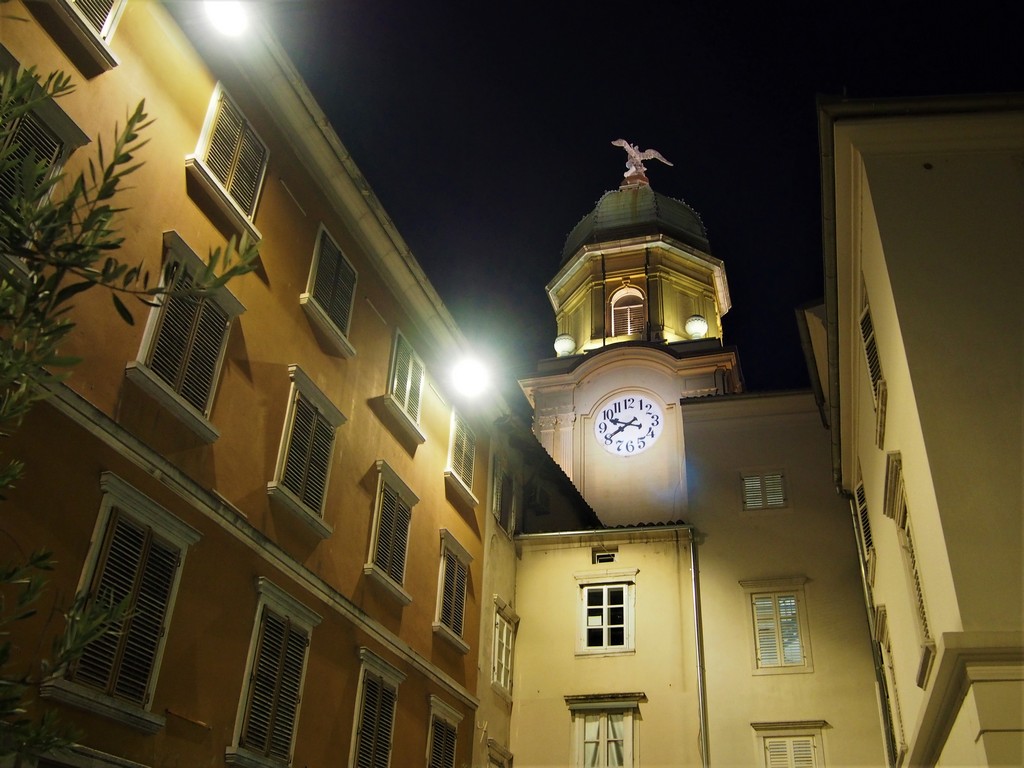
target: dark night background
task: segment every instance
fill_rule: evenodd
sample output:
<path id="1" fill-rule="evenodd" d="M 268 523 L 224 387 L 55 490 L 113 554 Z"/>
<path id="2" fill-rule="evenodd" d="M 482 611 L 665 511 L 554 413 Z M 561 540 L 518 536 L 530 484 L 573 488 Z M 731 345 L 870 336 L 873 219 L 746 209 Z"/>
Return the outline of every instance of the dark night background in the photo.
<path id="1" fill-rule="evenodd" d="M 675 167 L 649 162 L 649 177 L 656 192 L 683 199 L 703 217 L 714 255 L 725 262 L 734 309 L 725 317 L 725 343 L 738 346 L 748 391 L 806 387 L 807 375 L 799 344 L 793 308 L 822 295 L 820 196 L 816 95 L 868 98 L 1024 90 L 1024 4 L 824 3 L 488 3 L 337 0 L 330 2 L 272 2 L 266 5 L 281 40 L 315 96 L 467 337 L 508 376 L 524 371 L 537 359 L 553 356 L 554 318 L 543 287 L 555 275 L 566 236 L 604 192 L 619 185 L 626 154 L 609 143 L 618 137 L 661 152 Z"/>

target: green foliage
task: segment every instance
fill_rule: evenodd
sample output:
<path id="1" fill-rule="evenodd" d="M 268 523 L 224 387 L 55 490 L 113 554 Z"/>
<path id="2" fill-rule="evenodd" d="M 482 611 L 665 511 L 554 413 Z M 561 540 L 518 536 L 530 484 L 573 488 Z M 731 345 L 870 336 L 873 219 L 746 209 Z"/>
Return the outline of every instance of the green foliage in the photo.
<path id="1" fill-rule="evenodd" d="M 97 288 L 110 294 L 116 313 L 128 324 L 135 323 L 129 304 L 154 305 L 173 282 L 152 278 L 143 265 L 123 262 L 118 255 L 125 238 L 119 233 L 117 197 L 128 177 L 139 169 L 138 153 L 147 143 L 140 135 L 151 122 L 142 102 L 127 114 L 123 127 L 115 126 L 113 142 L 97 140 L 95 154 L 76 175 L 66 175 L 18 145 L 18 124 L 46 102 L 73 92 L 71 79 L 59 71 L 42 78 L 31 69 L 0 73 L 0 194 L 0 437 L 6 437 L 19 425 L 34 403 L 49 396 L 53 386 L 63 380 L 80 359 L 62 354 L 61 347 L 75 328 L 74 300 Z M 36 712 L 28 705 L 41 680 L 64 673 L 89 643 L 118 627 L 128 617 L 125 608 L 79 597 L 63 614 L 64 630 L 56 638 L 48 658 L 38 660 L 28 669 L 12 671 L 13 639 L 19 626 L 33 618 L 54 564 L 48 552 L 38 552 L 17 565 L 0 566 L 0 758 L 34 755 L 66 745 L 75 737 L 50 711 Z M 244 237 L 210 252 L 205 270 L 197 276 L 189 294 L 210 291 L 255 268 L 258 252 Z M 0 469 L 0 499 L 21 474 L 22 463 L 14 459 Z"/>

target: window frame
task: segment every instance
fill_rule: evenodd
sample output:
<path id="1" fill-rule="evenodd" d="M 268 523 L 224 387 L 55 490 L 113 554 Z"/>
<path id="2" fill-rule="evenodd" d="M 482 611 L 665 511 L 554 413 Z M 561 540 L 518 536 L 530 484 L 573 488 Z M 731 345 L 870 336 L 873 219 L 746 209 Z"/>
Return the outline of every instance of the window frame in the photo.
<path id="1" fill-rule="evenodd" d="M 426 438 L 420 427 L 420 418 L 422 414 L 423 394 L 426 387 L 426 368 L 422 360 L 416 353 L 411 343 L 401 331 L 396 328 L 393 339 L 386 393 L 382 401 L 386 409 L 394 418 L 395 423 L 402 435 L 416 444 L 423 444 Z M 402 357 L 408 355 L 409 381 L 399 381 L 402 371 Z M 409 407 L 412 393 L 415 393 L 416 406 L 413 412 Z"/>
<path id="2" fill-rule="evenodd" d="M 145 702 L 141 704 L 111 695 L 87 683 L 74 679 L 74 668 L 64 677 L 52 678 L 40 685 L 40 695 L 100 714 L 148 734 L 157 733 L 164 725 L 166 717 L 151 710 L 188 548 L 200 540 L 200 533 L 114 473 L 108 471 L 101 473 L 99 481 L 102 497 L 87 556 L 80 578 L 77 594 L 86 596 L 96 584 L 109 559 L 107 544 L 111 526 L 117 516 L 122 515 L 178 550 L 177 563 L 167 595 L 158 639 L 147 678 Z M 126 635 L 132 632 L 130 623 Z"/>
<path id="3" fill-rule="evenodd" d="M 326 227 L 321 222 L 317 233 L 306 291 L 300 294 L 300 304 L 313 322 L 324 334 L 339 354 L 345 358 L 355 357 L 356 351 L 350 340 L 350 330 L 355 307 L 356 290 L 358 285 L 358 273 L 337 242 L 330 234 Z M 344 264 L 351 272 L 351 294 L 348 304 L 346 321 L 343 326 L 338 323 L 317 293 L 318 280 L 323 260 L 325 243 L 329 243 L 337 252 L 339 267 Z M 335 289 L 339 281 L 335 280 L 330 288 Z"/>
<path id="4" fill-rule="evenodd" d="M 196 150 L 185 157 L 186 173 L 207 192 L 219 211 L 242 233 L 246 235 L 254 242 L 259 242 L 263 237 L 254 222 L 269 164 L 270 151 L 267 145 L 255 130 L 252 123 L 227 92 L 222 83 L 218 82 L 214 87 L 197 143 Z M 253 192 L 253 201 L 250 210 L 246 210 L 220 179 L 209 161 L 210 143 L 214 135 L 223 102 L 236 112 L 242 124 L 242 132 L 251 134 L 262 149 L 263 155 Z M 232 171 L 238 167 L 232 161 Z"/>
<path id="5" fill-rule="evenodd" d="M 408 563 L 412 510 L 420 500 L 383 459 L 375 463 L 377 477 L 374 510 L 370 534 L 370 542 L 367 560 L 363 567 L 363 573 L 385 589 L 403 605 L 407 605 L 414 599 L 404 588 L 404 576 Z M 404 504 L 408 518 L 405 522 L 405 529 L 403 537 L 402 577 L 398 578 L 378 562 L 384 520 L 383 509 L 386 496 L 389 491 L 394 495 L 396 510 L 396 525 L 402 521 L 397 514 Z"/>
<path id="6" fill-rule="evenodd" d="M 636 599 L 636 579 L 639 568 L 621 568 L 581 572 L 573 574 L 577 585 L 577 624 L 575 652 L 577 656 L 601 656 L 631 654 L 635 653 L 636 639 L 635 613 Z M 605 643 L 600 646 L 592 646 L 588 645 L 588 614 L 587 594 L 592 590 L 623 587 L 623 644 L 620 646 L 607 644 L 607 632 L 604 633 Z M 609 626 L 605 623 L 600 626 L 605 629 Z"/>
<path id="7" fill-rule="evenodd" d="M 519 503 L 519 484 L 516 477 L 510 469 L 508 460 L 503 456 L 496 455 L 492 462 L 491 511 L 500 529 L 510 536 L 514 534 Z"/>
<path id="8" fill-rule="evenodd" d="M 323 620 L 320 616 L 267 578 L 261 576 L 256 578 L 255 585 L 258 595 L 251 637 L 246 660 L 244 683 L 242 687 L 231 745 L 225 749 L 225 762 L 245 768 L 284 768 L 291 764 L 301 710 L 302 693 L 307 670 L 313 629 Z M 255 672 L 261 650 L 260 643 L 265 616 L 268 612 L 287 623 L 289 630 L 292 625 L 305 634 L 306 642 L 298 678 L 296 707 L 292 716 L 288 758 L 284 760 L 266 756 L 243 745 L 244 734 L 254 690 Z"/>
<path id="9" fill-rule="evenodd" d="M 461 414 L 453 407 L 450 419 L 450 431 L 447 460 L 444 475 L 446 484 L 464 504 L 471 508 L 475 508 L 480 503 L 472 490 L 476 465 L 477 442 L 475 433 Z"/>
<path id="10" fill-rule="evenodd" d="M 790 508 L 790 500 L 785 471 L 781 469 L 771 469 L 769 470 L 744 470 L 740 471 L 741 487 L 741 503 L 743 511 L 769 511 Z"/>
<path id="11" fill-rule="evenodd" d="M 827 764 L 823 733 L 830 725 L 824 720 L 757 722 L 751 723 L 758 748 L 760 768 L 824 768 Z M 798 762 L 789 759 L 796 739 L 804 739 L 810 742 L 812 750 L 812 762 Z M 786 762 L 769 761 L 768 748 L 771 743 L 787 745 Z"/>
<path id="12" fill-rule="evenodd" d="M 754 675 L 796 674 L 813 672 L 813 660 L 804 586 L 808 580 L 804 576 L 779 579 L 750 581 L 739 581 L 745 592 L 750 626 L 751 669 Z M 766 596 L 771 596 L 774 613 L 774 622 L 776 647 L 780 653 L 778 664 L 763 664 L 761 658 L 757 611 L 755 601 Z M 778 609 L 778 601 L 779 597 L 793 597 L 795 601 L 796 623 L 802 659 L 799 663 L 794 662 L 786 663 L 781 654 L 783 646 L 782 627 Z"/>
<path id="13" fill-rule="evenodd" d="M 515 644 L 520 619 L 507 602 L 501 599 L 498 595 L 494 595 L 494 613 L 491 660 L 491 687 L 508 702 L 512 701 Z"/>
<path id="14" fill-rule="evenodd" d="M 338 428 L 346 422 L 347 418 L 314 383 L 310 377 L 296 364 L 287 366 L 291 382 L 288 401 L 275 469 L 274 479 L 267 486 L 267 493 L 272 500 L 291 512 L 310 527 L 320 538 L 327 538 L 334 530 L 323 518 L 330 485 L 330 476 L 336 450 Z M 285 486 L 285 476 L 294 433 L 296 415 L 300 398 L 313 407 L 315 423 L 321 418 L 330 426 L 331 433 L 329 453 L 325 467 L 322 493 L 318 506 L 311 505 L 293 489 Z M 308 462 L 302 477 L 308 477 L 309 468 Z M 316 440 L 315 433 L 309 437 L 311 446 Z"/>
<path id="15" fill-rule="evenodd" d="M 458 727 L 464 716 L 450 705 L 435 695 L 431 694 L 429 699 L 430 707 L 430 727 L 428 732 L 427 755 L 427 768 L 455 768 L 457 756 L 457 745 Z M 442 754 L 441 758 L 445 762 L 439 762 L 435 760 L 434 752 L 436 744 L 436 737 L 439 730 L 444 730 L 446 737 L 450 732 L 451 738 L 451 754 Z"/>
<path id="16" fill-rule="evenodd" d="M 607 766 L 607 719 L 610 714 L 621 714 L 623 718 L 623 757 L 622 768 L 632 768 L 636 763 L 639 715 L 639 706 L 648 700 L 643 692 L 626 693 L 574 695 L 564 697 L 572 719 L 571 764 L 577 768 L 586 768 L 586 718 L 597 716 L 599 724 L 598 742 L 604 749 L 599 746 L 599 757 L 598 766 Z M 603 732 L 605 737 L 601 738 Z"/>
<path id="17" fill-rule="evenodd" d="M 128 0 L 113 0 L 100 29 L 96 27 L 81 8 L 79 0 L 42 0 L 43 4 L 52 11 L 52 17 L 58 20 L 63 28 L 70 33 L 90 62 L 100 72 L 108 71 L 119 65 L 119 60 L 109 46 Z M 28 4 L 33 13 L 37 12 Z"/>
<path id="18" fill-rule="evenodd" d="M 210 419 L 223 370 L 232 329 L 237 319 L 246 309 L 224 285 L 200 295 L 195 311 L 186 308 L 190 330 L 198 335 L 202 309 L 208 302 L 213 302 L 226 319 L 215 362 L 209 376 L 209 389 L 203 409 L 198 408 L 155 370 L 152 361 L 163 332 L 166 315 L 172 302 L 184 301 L 183 297 L 163 294 L 149 313 L 136 361 L 128 361 L 125 370 L 126 377 L 156 401 L 205 442 L 212 443 L 221 435 Z M 205 269 L 205 264 L 176 231 L 163 232 L 164 265 L 161 286 L 165 288 L 168 275 L 176 283 L 180 274 L 187 274 L 191 280 Z M 184 343 L 182 366 L 178 376 L 187 376 L 188 364 L 183 361 L 186 357 L 190 363 L 196 350 L 196 334 Z"/>
<path id="19" fill-rule="evenodd" d="M 393 747 L 394 728 L 397 709 L 398 688 L 407 676 L 366 647 L 360 647 L 359 652 L 361 663 L 358 691 L 354 713 L 349 762 L 350 768 L 388 768 Z M 387 732 L 388 753 L 381 763 L 379 753 L 372 746 L 369 750 L 369 762 L 365 762 L 361 747 L 361 737 L 366 725 L 368 703 L 367 698 L 367 680 L 371 677 L 379 681 L 382 691 L 385 687 L 390 689 L 393 694 L 390 722 Z M 380 721 L 380 711 L 374 712 L 375 722 Z M 374 734 L 379 737 L 379 733 Z"/>
<path id="20" fill-rule="evenodd" d="M 434 634 L 443 638 L 463 654 L 469 653 L 470 647 L 465 639 L 466 619 L 469 614 L 467 601 L 470 576 L 470 564 L 473 559 L 470 554 L 447 529 L 441 528 L 440 532 L 441 548 L 436 608 L 434 621 L 432 627 Z M 450 581 L 448 575 L 450 568 L 456 568 L 455 573 Z M 451 611 L 445 611 L 446 601 L 451 603 Z M 446 621 L 445 613 L 452 613 L 451 621 Z M 451 584 L 453 592 L 449 595 L 448 585 Z"/>
<path id="21" fill-rule="evenodd" d="M 645 336 L 648 322 L 648 304 L 647 297 L 641 289 L 631 284 L 625 284 L 614 291 L 609 299 L 609 320 L 611 332 L 610 337 Z M 639 307 L 639 319 L 634 318 L 632 312 L 626 311 L 626 328 L 621 332 L 616 318 L 620 303 L 625 308 Z M 623 299 L 634 298 L 639 300 L 635 303 L 623 304 Z M 640 325 L 635 331 L 635 321 Z"/>

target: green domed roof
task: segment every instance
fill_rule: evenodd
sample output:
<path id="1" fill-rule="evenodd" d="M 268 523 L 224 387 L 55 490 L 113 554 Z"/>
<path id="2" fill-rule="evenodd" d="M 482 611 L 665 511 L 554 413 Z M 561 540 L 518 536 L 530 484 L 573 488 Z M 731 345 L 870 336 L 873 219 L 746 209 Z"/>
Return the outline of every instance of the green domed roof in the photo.
<path id="1" fill-rule="evenodd" d="M 646 183 L 627 185 L 605 193 L 592 211 L 579 222 L 568 236 L 563 250 L 561 263 L 565 264 L 582 246 L 648 235 L 664 235 L 709 254 L 710 250 L 705 229 L 698 215 L 684 202 L 658 194 Z"/>

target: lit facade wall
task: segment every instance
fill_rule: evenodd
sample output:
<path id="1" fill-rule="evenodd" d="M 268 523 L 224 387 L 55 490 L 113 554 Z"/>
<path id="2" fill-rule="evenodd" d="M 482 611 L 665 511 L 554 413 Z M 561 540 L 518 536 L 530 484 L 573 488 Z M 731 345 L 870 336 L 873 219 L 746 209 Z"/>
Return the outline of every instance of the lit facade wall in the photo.
<path id="1" fill-rule="evenodd" d="M 442 380 L 447 366 L 465 345 L 454 323 L 280 49 L 260 26 L 237 44 L 207 37 L 199 3 L 173 18 L 161 4 L 128 1 L 112 36 L 100 44 L 116 61 L 98 73 L 50 16 L 38 17 L 16 1 L 4 6 L 3 44 L 16 60 L 43 73 L 61 69 L 74 75 L 78 89 L 58 104 L 86 135 L 109 142 L 115 125 L 143 97 L 153 122 L 124 197 L 122 259 L 144 264 L 156 280 L 169 253 L 166 233 L 173 233 L 200 258 L 244 229 L 261 237 L 259 267 L 226 287 L 243 310 L 232 322 L 208 414 L 185 420 L 127 370 L 142 358 L 152 332 L 149 307 L 130 302 L 136 325 L 123 324 L 100 290 L 82 295 L 75 305 L 77 327 L 64 351 L 85 358 L 51 404 L 39 404 L 9 445 L 10 454 L 25 458 L 27 474 L 3 506 L 10 537 L 2 561 L 44 546 L 52 549 L 58 562 L 53 591 L 65 603 L 82 587 L 106 531 L 96 524 L 104 499 L 100 481 L 110 473 L 179 523 L 189 539 L 148 698 L 121 715 L 105 694 L 77 698 L 58 689 L 43 700 L 83 732 L 79 753 L 113 765 L 118 758 L 140 765 L 249 763 L 238 748 L 259 611 L 275 599 L 286 622 L 309 638 L 295 728 L 286 756 L 265 757 L 266 765 L 345 765 L 352 751 L 367 655 L 379 660 L 397 688 L 391 765 L 422 764 L 438 712 L 455 728 L 455 755 L 460 765 L 472 755 L 481 608 L 492 603 L 482 589 L 490 425 L 497 413 L 459 401 Z M 254 216 L 221 206 L 185 164 L 210 130 L 210 103 L 219 83 L 270 152 Z M 322 504 L 285 504 L 268 494 L 268 485 L 282 486 L 282 441 L 288 443 L 296 387 L 327 415 L 334 438 Z M 325 331 L 303 306 L 325 230 L 356 274 L 349 327 Z M 381 477 L 395 485 L 411 510 L 404 567 L 390 583 L 369 573 L 378 529 Z M 424 371 L 415 417 L 396 415 L 393 405 L 395 332 L 400 332 Z M 438 631 L 444 553 L 453 552 L 464 571 L 458 631 Z M 451 480 L 453 411 L 475 439 L 466 455 L 476 463 L 465 483 Z M 22 660 L 58 629 L 38 619 L 18 641 Z M 82 169 L 92 146 L 73 153 L 66 169 Z"/>

